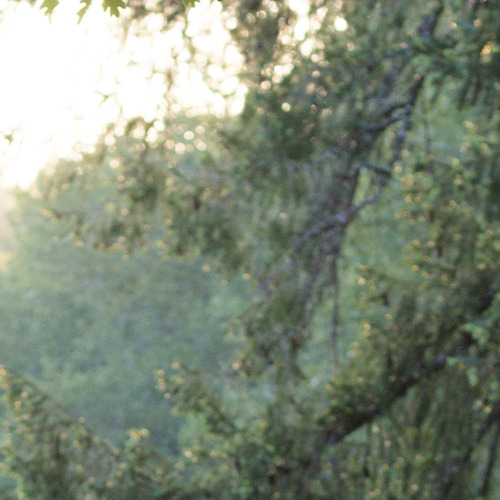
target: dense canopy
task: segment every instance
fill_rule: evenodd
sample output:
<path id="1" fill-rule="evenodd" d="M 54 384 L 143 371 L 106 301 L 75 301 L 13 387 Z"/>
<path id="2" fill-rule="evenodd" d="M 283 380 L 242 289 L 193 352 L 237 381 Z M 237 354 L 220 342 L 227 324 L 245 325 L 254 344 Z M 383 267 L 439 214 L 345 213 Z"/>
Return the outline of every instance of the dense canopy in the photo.
<path id="1" fill-rule="evenodd" d="M 500 469 L 496 459 L 500 430 L 500 140 L 500 0 L 354 1 L 222 0 L 220 13 L 231 36 L 226 43 L 241 54 L 237 79 L 247 88 L 241 113 L 226 116 L 200 115 L 174 105 L 152 122 L 138 117 L 125 125 L 111 124 L 95 147 L 71 160 L 62 160 L 41 174 L 33 193 L 20 195 L 16 252 L 0 275 L 2 377 L 8 401 L 5 448 L 6 494 L 17 489 L 30 499 L 271 499 L 494 499 L 500 494 Z M 143 24 L 151 15 L 162 20 L 161 30 L 182 29 L 191 64 L 202 73 L 215 94 L 225 95 L 210 57 L 189 33 L 183 3 L 164 1 L 129 4 L 126 26 Z M 89 427 L 68 415 L 88 412 Z M 164 78 L 173 85 L 178 67 L 172 67 Z"/>

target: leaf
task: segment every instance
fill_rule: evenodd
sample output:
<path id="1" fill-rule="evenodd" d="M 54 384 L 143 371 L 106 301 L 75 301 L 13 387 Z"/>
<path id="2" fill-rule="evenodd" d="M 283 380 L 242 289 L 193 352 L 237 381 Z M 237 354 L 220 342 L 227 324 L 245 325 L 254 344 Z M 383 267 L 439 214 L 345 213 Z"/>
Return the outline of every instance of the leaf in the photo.
<path id="1" fill-rule="evenodd" d="M 41 10 L 46 9 L 45 15 L 51 15 L 56 6 L 59 4 L 59 0 L 44 0 L 44 1 L 40 7 Z"/>
<path id="2" fill-rule="evenodd" d="M 125 8 L 126 4 L 121 0 L 104 0 L 102 4 L 103 8 L 104 12 L 105 11 L 109 8 L 110 12 L 110 15 L 113 16 L 119 17 L 119 8 Z"/>
<path id="3" fill-rule="evenodd" d="M 82 20 L 84 15 L 85 15 L 92 3 L 92 0 L 81 0 L 80 4 L 84 4 L 83 6 L 77 13 L 78 19 L 79 17 L 78 23 L 79 25 Z"/>

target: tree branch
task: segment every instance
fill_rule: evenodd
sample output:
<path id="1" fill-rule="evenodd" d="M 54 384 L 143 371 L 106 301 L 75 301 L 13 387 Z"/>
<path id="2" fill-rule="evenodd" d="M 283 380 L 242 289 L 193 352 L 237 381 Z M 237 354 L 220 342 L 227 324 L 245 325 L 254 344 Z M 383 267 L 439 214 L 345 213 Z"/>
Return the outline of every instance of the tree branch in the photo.
<path id="1" fill-rule="evenodd" d="M 479 498 L 487 498 L 489 495 L 494 464 L 496 460 L 497 456 L 497 451 L 500 438 L 500 423 L 497 419 L 493 437 L 490 445 L 487 464 L 481 487 L 479 493 Z"/>

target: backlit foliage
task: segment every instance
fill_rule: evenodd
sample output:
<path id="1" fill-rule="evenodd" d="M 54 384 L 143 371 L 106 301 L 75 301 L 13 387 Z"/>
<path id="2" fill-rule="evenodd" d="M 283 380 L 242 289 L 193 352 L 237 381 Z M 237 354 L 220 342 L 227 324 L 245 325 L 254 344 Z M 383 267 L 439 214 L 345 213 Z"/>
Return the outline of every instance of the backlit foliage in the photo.
<path id="1" fill-rule="evenodd" d="M 499 358 L 500 214 L 499 141 L 500 1 L 307 1 L 304 9 L 294 2 L 243 0 L 223 3 L 222 16 L 243 59 L 239 78 L 247 90 L 243 110 L 238 116 L 196 117 L 168 112 L 157 125 L 136 119 L 123 134 L 111 126 L 93 150 L 73 162 L 63 161 L 39 178 L 38 187 L 45 214 L 78 244 L 98 251 L 151 252 L 151 259 L 203 259 L 203 272 L 214 271 L 223 284 L 248 283 L 234 290 L 244 298 L 220 331 L 222 357 L 209 368 L 189 356 L 154 367 L 160 395 L 182 421 L 176 450 L 163 463 L 153 450 L 137 457 L 145 431 L 132 430 L 124 447 L 129 484 L 148 499 L 163 494 L 189 498 L 374 499 L 446 499 L 495 498 L 499 491 L 496 455 L 500 430 Z M 39 399 L 45 397 L 14 374 L 8 380 L 14 435 L 24 445 L 9 452 L 8 467 L 19 476 L 21 491 L 36 485 L 66 484 L 67 477 L 52 477 L 54 459 L 68 465 L 60 474 L 80 461 L 78 426 L 60 453 L 61 413 Z M 130 7 L 139 24 L 149 15 L 158 16 L 165 31 L 183 12 L 161 1 Z M 85 454 L 98 453 L 105 463 L 102 482 L 114 481 L 115 462 L 89 431 Z M 74 495 L 86 490 L 92 469 L 83 464 Z M 18 464 L 24 453 L 31 453 L 36 482 Z M 229 309 L 228 302 L 213 300 L 212 314 Z M 38 398 L 24 412 L 23 391 Z M 155 463 L 155 473 L 141 469 L 142 460 Z M 156 127 L 163 137 L 152 139 L 147 132 Z M 197 46 L 186 40 L 195 62 Z"/>

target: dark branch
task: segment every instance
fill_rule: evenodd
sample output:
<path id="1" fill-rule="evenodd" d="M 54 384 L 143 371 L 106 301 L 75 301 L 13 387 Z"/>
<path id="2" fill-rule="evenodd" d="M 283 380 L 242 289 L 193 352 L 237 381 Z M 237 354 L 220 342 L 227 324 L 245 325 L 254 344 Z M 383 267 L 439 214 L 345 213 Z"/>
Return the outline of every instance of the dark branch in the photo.
<path id="1" fill-rule="evenodd" d="M 490 445 L 487 464 L 481 488 L 479 492 L 479 498 L 488 498 L 491 484 L 491 479 L 497 455 L 498 446 L 500 438 L 500 422 L 497 421 L 493 437 Z"/>

